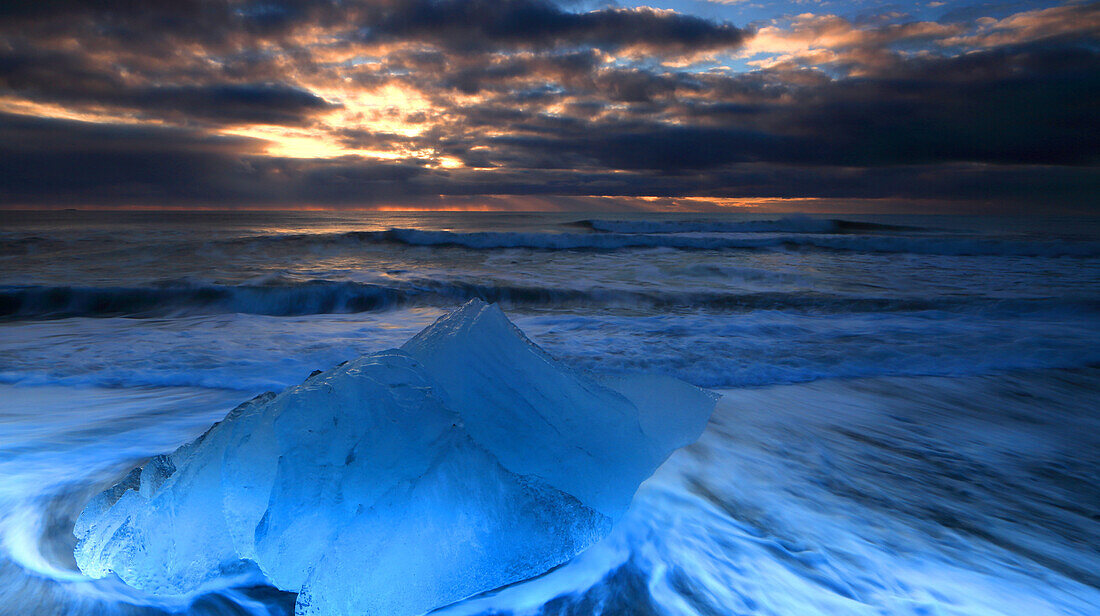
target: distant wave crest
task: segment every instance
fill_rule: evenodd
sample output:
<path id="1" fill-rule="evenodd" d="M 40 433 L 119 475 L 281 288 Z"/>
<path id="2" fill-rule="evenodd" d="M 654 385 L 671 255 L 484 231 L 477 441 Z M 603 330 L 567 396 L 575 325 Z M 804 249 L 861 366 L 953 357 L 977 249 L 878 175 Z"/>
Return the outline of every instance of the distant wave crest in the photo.
<path id="1" fill-rule="evenodd" d="M 585 219 L 566 224 L 572 226 L 586 228 L 599 232 L 660 234 L 667 233 L 803 233 L 826 234 L 849 233 L 872 231 L 920 231 L 924 228 L 834 219 L 813 218 L 806 216 L 790 216 L 774 220 L 730 221 L 677 220 L 671 221 Z"/>
<path id="2" fill-rule="evenodd" d="M 457 247 L 475 250 L 523 249 L 553 251 L 573 250 L 602 252 L 629 249 L 725 250 L 817 250 L 849 252 L 957 256 L 1086 257 L 1100 256 L 1100 242 L 1009 239 L 907 235 L 862 235 L 791 233 L 759 236 L 684 235 L 669 233 L 578 233 L 460 232 L 395 228 L 382 231 L 364 231 L 318 235 L 292 235 L 257 237 L 245 241 L 269 241 L 337 244 L 349 242 L 432 247 Z"/>

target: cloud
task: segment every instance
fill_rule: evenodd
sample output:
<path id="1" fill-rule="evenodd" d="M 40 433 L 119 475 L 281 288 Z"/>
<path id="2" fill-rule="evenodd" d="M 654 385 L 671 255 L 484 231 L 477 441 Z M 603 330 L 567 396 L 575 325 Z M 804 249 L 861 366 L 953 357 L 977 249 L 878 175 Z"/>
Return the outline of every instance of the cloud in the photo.
<path id="1" fill-rule="evenodd" d="M 188 130 L 43 119 L 0 113 L 0 201 L 16 204 L 52 203 L 107 204 L 194 202 L 204 199 L 223 200 L 241 195 L 226 178 L 243 175 L 232 170 L 243 165 L 243 156 L 260 151 L 259 144 L 246 140 L 211 136 Z"/>
<path id="2" fill-rule="evenodd" d="M 310 116 L 338 106 L 302 88 L 282 83 L 220 83 L 156 85 L 138 82 L 119 75 L 110 64 L 98 64 L 76 53 L 10 49 L 0 51 L 0 91 L 9 91 L 31 100 L 105 106 L 138 112 L 149 117 L 169 118 L 183 121 L 196 120 L 225 123 L 303 124 Z"/>
<path id="3" fill-rule="evenodd" d="M 477 108 L 468 119 L 479 125 L 495 124 L 504 134 L 477 141 L 488 148 L 480 157 L 526 167 L 566 166 L 675 172 L 691 169 L 706 170 L 737 163 L 768 162 L 777 164 L 871 166 L 953 163 L 1092 165 L 1100 163 L 1100 122 L 1092 108 L 1090 92 L 1100 91 L 1100 53 L 1086 47 L 1053 47 L 1035 44 L 971 53 L 949 58 L 913 58 L 900 64 L 887 74 L 793 84 L 780 73 L 772 76 L 784 85 L 777 100 L 774 84 L 751 77 L 721 76 L 686 85 L 675 78 L 629 74 L 640 83 L 637 96 L 624 97 L 612 86 L 601 90 L 608 104 L 618 101 L 634 102 L 625 112 L 596 118 L 568 118 L 488 108 Z M 681 92 L 690 89 L 713 98 L 683 97 L 656 105 L 654 92 Z M 623 77 L 610 75 L 599 83 Z"/>
<path id="4" fill-rule="evenodd" d="M 199 86 L 165 86 L 142 89 L 120 99 L 120 103 L 137 108 L 170 114 L 175 113 L 189 116 L 228 122 L 245 122 L 267 124 L 294 124 L 304 122 L 310 114 L 339 106 L 329 102 L 304 89 L 277 83 L 246 83 L 242 84 L 215 84 Z"/>
<path id="5" fill-rule="evenodd" d="M 1078 37 L 1095 38 L 1100 32 L 1100 2 L 1076 3 L 1016 13 L 999 20 L 987 17 L 977 20 L 978 26 L 977 32 L 969 32 L 946 38 L 939 42 L 944 46 L 985 47 L 1012 45 L 1051 39 Z"/>
<path id="6" fill-rule="evenodd" d="M 804 165 L 747 162 L 702 169 L 681 164 L 674 172 L 652 173 L 646 168 L 668 164 L 655 149 L 638 149 L 639 157 L 618 162 L 638 167 L 626 172 L 600 167 L 582 168 L 566 165 L 527 169 L 515 165 L 493 170 L 442 170 L 421 159 L 381 161 L 353 157 L 325 160 L 289 159 L 263 155 L 263 144 L 253 139 L 210 137 L 198 131 L 38 119 L 0 114 L 0 201 L 11 205 L 292 207 L 307 206 L 432 206 L 492 204 L 510 207 L 566 207 L 591 202 L 592 195 L 604 195 L 607 205 L 644 196 L 675 198 L 690 195 L 719 198 L 935 199 L 947 201 L 1006 204 L 1042 200 L 1047 206 L 1082 204 L 1100 188 L 1100 177 L 1089 167 L 978 164 L 966 163 L 857 167 L 828 164 Z M 630 150 L 617 149 L 610 155 L 621 156 Z"/>
<path id="7" fill-rule="evenodd" d="M 927 22 L 889 13 L 861 20 L 812 13 L 777 19 L 753 30 L 672 11 L 612 8 L 586 11 L 542 0 L 199 1 L 123 3 L 105 1 L 12 3 L 0 7 L 0 113 L 0 196 L 3 203 L 134 205 L 374 205 L 493 195 L 492 203 L 516 203 L 501 196 L 579 204 L 578 199 L 659 197 L 998 200 L 1090 201 L 1100 163 L 1100 130 L 1092 102 L 1100 88 L 1100 53 L 1095 44 L 1097 4 L 1072 4 L 991 18 Z"/>
<path id="8" fill-rule="evenodd" d="M 384 4 L 384 9 L 369 12 L 362 33 L 366 41 L 415 40 L 430 42 L 450 50 L 517 49 L 572 47 L 583 45 L 612 51 L 632 47 L 673 52 L 735 47 L 744 42 L 747 32 L 728 24 L 722 24 L 672 11 L 649 8 L 610 8 L 581 13 L 569 12 L 546 0 L 409 0 Z"/>

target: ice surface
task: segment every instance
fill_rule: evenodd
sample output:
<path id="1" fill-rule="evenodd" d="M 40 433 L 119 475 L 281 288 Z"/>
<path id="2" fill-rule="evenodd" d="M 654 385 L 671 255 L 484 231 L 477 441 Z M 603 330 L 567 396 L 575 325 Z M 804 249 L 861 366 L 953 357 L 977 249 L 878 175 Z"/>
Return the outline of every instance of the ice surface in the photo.
<path id="1" fill-rule="evenodd" d="M 88 504 L 74 530 L 80 540 L 75 555 L 82 571 L 97 578 L 114 573 L 129 585 L 157 594 L 189 594 L 226 575 L 250 576 L 298 594 L 298 614 L 418 614 L 482 592 L 541 574 L 603 538 L 626 509 L 636 489 L 673 450 L 698 438 L 716 402 L 712 394 L 672 379 L 625 376 L 597 380 L 558 363 L 522 335 L 497 308 L 475 300 L 436 322 L 400 349 L 368 355 L 312 377 L 278 395 L 268 393 L 238 407 L 199 438 L 166 456 L 158 456 Z"/>
<path id="2" fill-rule="evenodd" d="M 687 407 L 685 427 L 694 434 L 689 440 L 658 431 L 646 432 L 642 425 L 643 414 L 626 396 L 556 362 L 518 331 L 497 307 L 478 302 L 445 316 L 405 344 L 401 349 L 421 362 L 425 370 L 446 392 L 447 404 L 462 416 L 466 429 L 510 470 L 518 474 L 535 476 L 614 519 L 624 512 L 635 490 L 674 449 L 696 439 L 701 434 L 715 400 L 708 394 L 679 380 L 659 379 L 678 394 Z M 676 413 L 680 410 L 669 403 L 665 412 Z"/>

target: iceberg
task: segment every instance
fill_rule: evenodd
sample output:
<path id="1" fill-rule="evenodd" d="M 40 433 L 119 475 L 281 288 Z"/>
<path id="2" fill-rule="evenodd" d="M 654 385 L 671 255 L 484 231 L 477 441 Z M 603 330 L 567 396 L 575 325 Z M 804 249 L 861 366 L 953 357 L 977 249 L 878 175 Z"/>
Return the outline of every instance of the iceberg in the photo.
<path id="1" fill-rule="evenodd" d="M 367 355 L 320 373 L 279 394 L 267 393 L 239 406 L 201 436 L 168 455 L 157 456 L 89 502 L 75 525 L 77 565 L 90 577 L 116 575 L 127 584 L 154 594 L 190 594 L 236 576 L 250 577 L 297 594 L 296 615 L 414 615 L 544 573 L 602 539 L 627 508 L 637 487 L 675 450 L 698 439 L 717 401 L 714 394 L 671 378 L 630 375 L 597 378 L 559 363 L 523 335 L 496 306 L 474 300 L 440 319 L 398 349 Z"/>

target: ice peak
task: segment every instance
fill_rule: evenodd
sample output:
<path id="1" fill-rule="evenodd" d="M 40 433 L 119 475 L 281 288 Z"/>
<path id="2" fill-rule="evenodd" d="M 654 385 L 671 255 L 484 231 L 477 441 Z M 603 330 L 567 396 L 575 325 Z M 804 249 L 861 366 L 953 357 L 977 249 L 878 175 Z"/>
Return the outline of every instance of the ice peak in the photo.
<path id="1" fill-rule="evenodd" d="M 564 562 L 607 534 L 637 488 L 675 448 L 698 438 L 715 401 L 697 389 L 671 379 L 597 381 L 554 360 L 524 336 L 496 306 L 473 300 L 435 322 L 399 349 L 365 356 L 321 373 L 277 395 L 261 396 L 235 409 L 199 439 L 153 461 L 87 506 L 78 526 L 77 562 L 84 572 L 99 577 L 115 572 L 127 583 L 154 593 L 178 594 L 198 591 L 228 574 L 255 573 L 276 587 L 298 593 L 296 614 L 410 616 L 540 574 Z M 613 388 L 629 381 L 631 390 L 626 397 Z"/>

